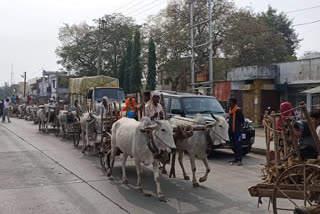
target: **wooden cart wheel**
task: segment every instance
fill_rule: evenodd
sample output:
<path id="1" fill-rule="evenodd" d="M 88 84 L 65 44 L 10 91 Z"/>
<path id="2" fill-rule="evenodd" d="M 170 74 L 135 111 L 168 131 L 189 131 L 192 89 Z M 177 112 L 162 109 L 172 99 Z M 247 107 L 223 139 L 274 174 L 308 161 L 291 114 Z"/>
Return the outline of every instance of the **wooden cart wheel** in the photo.
<path id="1" fill-rule="evenodd" d="M 108 153 L 111 149 L 111 134 L 108 132 L 106 132 L 106 134 L 102 136 L 101 143 L 100 151 L 99 154 L 100 162 L 102 169 L 102 170 L 106 172 L 108 170 L 110 163 L 110 154 Z"/>
<path id="2" fill-rule="evenodd" d="M 54 128 L 55 136 L 57 136 L 58 138 L 60 131 L 60 126 L 61 125 L 57 124 L 53 127 L 56 127 Z"/>
<path id="3" fill-rule="evenodd" d="M 81 131 L 80 126 L 80 124 L 77 124 L 73 126 L 73 142 L 75 147 L 78 147 L 79 146 L 80 138 Z"/>
<path id="4" fill-rule="evenodd" d="M 289 168 L 281 174 L 276 182 L 272 198 L 273 210 L 274 214 L 291 213 L 301 213 L 296 210 L 310 209 L 314 209 L 319 206 L 320 194 L 320 167 L 316 165 L 306 164 L 300 164 Z"/>

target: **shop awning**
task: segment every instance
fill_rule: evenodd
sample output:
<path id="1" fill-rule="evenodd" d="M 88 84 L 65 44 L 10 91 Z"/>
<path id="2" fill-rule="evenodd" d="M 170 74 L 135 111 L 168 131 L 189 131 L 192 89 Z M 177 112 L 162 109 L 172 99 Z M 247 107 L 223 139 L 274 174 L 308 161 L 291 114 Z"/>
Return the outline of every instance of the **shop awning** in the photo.
<path id="1" fill-rule="evenodd" d="M 320 93 L 320 86 L 317 87 L 303 91 L 300 93 L 314 94 Z"/>

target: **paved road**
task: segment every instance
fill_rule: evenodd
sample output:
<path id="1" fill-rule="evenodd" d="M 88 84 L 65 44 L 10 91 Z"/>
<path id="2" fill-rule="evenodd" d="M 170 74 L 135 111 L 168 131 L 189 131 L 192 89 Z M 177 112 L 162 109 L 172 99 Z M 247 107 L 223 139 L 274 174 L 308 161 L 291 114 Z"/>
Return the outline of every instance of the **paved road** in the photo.
<path id="1" fill-rule="evenodd" d="M 199 188 L 193 188 L 190 182 L 182 179 L 180 168 L 176 166 L 178 179 L 170 179 L 165 175 L 161 177 L 161 184 L 168 201 L 167 203 L 159 202 L 155 195 L 155 185 L 150 168 L 143 168 L 143 183 L 144 191 L 153 195 L 149 197 L 137 192 L 135 188 L 136 178 L 136 173 L 132 159 L 128 162 L 127 175 L 129 179 L 129 185 L 121 184 L 120 163 L 116 161 L 113 178 L 109 178 L 101 171 L 98 159 L 93 155 L 83 155 L 79 149 L 74 148 L 70 141 L 57 138 L 52 134 L 39 133 L 36 126 L 24 120 L 12 119 L 12 123 L 0 124 L 0 213 L 6 214 L 17 213 L 29 214 L 40 213 L 86 213 L 90 214 L 101 213 L 215 213 L 223 214 L 272 213 L 267 210 L 267 200 L 260 208 L 256 208 L 257 200 L 250 197 L 247 190 L 248 186 L 256 184 L 260 179 L 261 165 L 264 161 L 262 156 L 249 154 L 244 160 L 244 167 L 230 166 L 226 163 L 232 159 L 232 153 L 224 151 L 217 152 L 215 156 L 209 159 L 212 172 L 209 176 L 209 180 Z M 197 168 L 198 178 L 205 172 L 203 164 L 197 161 Z M 186 169 L 190 172 L 190 166 L 189 161 L 185 160 Z"/>

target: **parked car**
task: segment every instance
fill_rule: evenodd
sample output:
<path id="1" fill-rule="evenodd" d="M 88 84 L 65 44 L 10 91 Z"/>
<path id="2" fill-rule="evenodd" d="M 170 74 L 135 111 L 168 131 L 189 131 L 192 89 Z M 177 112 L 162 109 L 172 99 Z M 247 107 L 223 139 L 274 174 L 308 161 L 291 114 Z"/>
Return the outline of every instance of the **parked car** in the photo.
<path id="1" fill-rule="evenodd" d="M 211 114 L 223 116 L 228 120 L 228 116 L 218 100 L 212 96 L 208 96 L 198 95 L 187 93 L 181 93 L 170 91 L 160 91 L 163 95 L 165 104 L 169 118 L 173 116 L 178 115 L 184 117 L 192 118 L 198 113 L 202 114 L 208 123 L 212 122 L 214 120 Z M 250 152 L 255 140 L 255 130 L 252 123 L 249 119 L 245 118 L 245 122 L 242 130 L 243 150 L 243 154 L 245 155 Z M 225 143 L 226 144 L 214 145 L 212 146 L 211 150 L 222 148 L 232 148 L 230 141 Z"/>

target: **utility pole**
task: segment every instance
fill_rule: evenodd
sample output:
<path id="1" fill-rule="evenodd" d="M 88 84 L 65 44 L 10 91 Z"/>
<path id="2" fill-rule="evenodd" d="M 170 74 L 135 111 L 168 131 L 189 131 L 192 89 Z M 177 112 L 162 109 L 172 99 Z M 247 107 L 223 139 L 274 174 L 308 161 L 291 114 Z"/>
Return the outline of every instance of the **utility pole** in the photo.
<path id="1" fill-rule="evenodd" d="M 202 89 L 206 89 L 204 90 L 210 89 L 209 95 L 213 95 L 213 85 L 214 87 L 213 80 L 213 46 L 212 25 L 212 1 L 214 0 L 208 0 L 207 4 L 208 6 L 208 18 L 198 23 L 194 23 L 193 14 L 194 16 L 194 6 L 195 0 L 190 0 L 190 35 L 191 57 L 191 80 L 192 92 L 194 93 L 197 88 L 197 90 Z M 195 50 L 202 47 L 206 47 L 208 49 L 208 53 L 209 75 L 209 81 L 205 82 L 195 83 L 195 68 L 199 71 L 200 71 L 198 67 L 196 66 L 195 61 Z M 208 24 L 208 38 L 206 43 L 200 44 L 195 44 L 195 40 L 193 39 L 197 36 L 195 36 L 194 28 L 200 25 L 205 25 L 203 24 Z"/>
<path id="2" fill-rule="evenodd" d="M 208 4 L 209 22 L 208 26 L 209 32 L 209 47 L 208 45 L 209 51 L 209 72 L 210 90 L 211 90 L 210 93 L 211 94 L 213 95 L 213 86 L 214 88 L 213 79 L 213 48 L 212 29 L 212 0 L 208 0 Z"/>
<path id="3" fill-rule="evenodd" d="M 99 28 L 98 26 L 99 30 L 99 44 L 98 61 L 98 71 L 97 75 L 100 75 L 102 68 L 102 56 L 103 40 L 103 36 L 105 25 L 105 20 L 103 19 L 99 19 L 98 22 Z"/>
<path id="4" fill-rule="evenodd" d="M 195 80 L 194 63 L 195 54 L 194 51 L 194 34 L 193 17 L 193 13 L 194 1 L 192 0 L 190 0 L 190 35 L 191 39 L 190 43 L 191 45 L 191 79 L 192 93 L 196 92 L 195 91 Z"/>
<path id="5" fill-rule="evenodd" d="M 26 91 L 26 72 L 24 72 L 24 97 L 25 99 Z"/>

